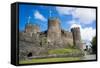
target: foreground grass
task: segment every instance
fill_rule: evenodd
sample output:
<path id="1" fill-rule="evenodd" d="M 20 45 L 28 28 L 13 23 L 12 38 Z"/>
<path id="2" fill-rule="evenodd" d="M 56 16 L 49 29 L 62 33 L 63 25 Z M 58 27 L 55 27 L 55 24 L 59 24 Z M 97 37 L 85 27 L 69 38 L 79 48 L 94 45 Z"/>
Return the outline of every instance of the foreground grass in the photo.
<path id="1" fill-rule="evenodd" d="M 19 64 L 25 64 L 36 63 L 40 63 L 53 62 L 58 62 L 71 61 L 76 61 L 80 60 L 80 57 L 69 57 L 65 58 L 49 58 L 37 59 L 33 59 L 21 61 L 19 61 Z"/>
<path id="2" fill-rule="evenodd" d="M 68 49 L 64 48 L 63 49 L 59 49 L 49 50 L 48 53 L 51 54 L 64 54 L 68 53 L 66 54 L 71 53 L 80 53 L 82 52 L 78 49 L 74 49 L 68 48 L 70 49 L 66 48 Z"/>

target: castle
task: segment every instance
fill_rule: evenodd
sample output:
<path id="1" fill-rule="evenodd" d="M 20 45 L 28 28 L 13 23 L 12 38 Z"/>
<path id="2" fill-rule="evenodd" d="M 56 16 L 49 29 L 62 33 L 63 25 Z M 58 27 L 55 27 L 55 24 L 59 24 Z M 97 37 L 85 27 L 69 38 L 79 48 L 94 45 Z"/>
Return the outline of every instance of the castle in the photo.
<path id="1" fill-rule="evenodd" d="M 53 49 L 65 48 L 70 47 L 77 47 L 77 48 L 82 50 L 82 45 L 81 41 L 80 28 L 78 27 L 71 28 L 71 32 L 67 31 L 61 29 L 60 22 L 61 21 L 57 18 L 49 18 L 48 21 L 48 27 L 47 31 L 41 32 L 39 27 L 40 26 L 29 23 L 26 24 L 25 29 L 23 32 L 19 32 L 19 50 L 20 56 L 19 54 L 20 58 L 22 55 L 20 54 L 24 53 L 28 55 L 31 54 L 33 55 L 31 56 L 34 56 L 46 53 L 48 50 Z"/>

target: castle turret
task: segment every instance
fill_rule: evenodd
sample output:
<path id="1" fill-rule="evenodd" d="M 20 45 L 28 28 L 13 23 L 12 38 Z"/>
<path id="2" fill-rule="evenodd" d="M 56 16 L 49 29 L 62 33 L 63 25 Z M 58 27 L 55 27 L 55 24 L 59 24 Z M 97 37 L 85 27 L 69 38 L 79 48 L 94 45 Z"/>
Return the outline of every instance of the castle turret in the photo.
<path id="1" fill-rule="evenodd" d="M 48 21 L 48 29 L 47 36 L 49 41 L 51 42 L 55 41 L 60 40 L 61 36 L 61 33 L 60 22 L 58 18 L 50 18 Z"/>
<path id="2" fill-rule="evenodd" d="M 80 49 L 82 49 L 82 45 L 80 32 L 80 28 L 78 27 L 73 27 L 71 30 L 71 31 L 73 35 L 73 41 L 74 45 Z"/>
<path id="3" fill-rule="evenodd" d="M 35 33 L 40 32 L 40 30 L 38 26 L 36 25 L 34 25 L 30 23 L 26 24 L 25 28 L 25 32 L 30 33 Z"/>

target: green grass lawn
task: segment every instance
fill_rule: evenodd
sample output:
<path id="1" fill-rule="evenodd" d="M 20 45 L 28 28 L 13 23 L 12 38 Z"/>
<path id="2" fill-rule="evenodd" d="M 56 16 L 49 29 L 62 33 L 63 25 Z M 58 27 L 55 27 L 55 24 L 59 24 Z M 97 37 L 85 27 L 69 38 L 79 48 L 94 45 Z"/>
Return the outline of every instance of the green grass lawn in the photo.
<path id="1" fill-rule="evenodd" d="M 40 63 L 53 62 L 57 62 L 70 61 L 76 61 L 80 60 L 80 57 L 69 57 L 65 58 L 49 58 L 37 59 L 23 60 L 25 61 L 19 61 L 19 64 L 25 64 L 36 63 Z"/>
<path id="2" fill-rule="evenodd" d="M 74 53 L 78 53 L 82 52 L 78 49 L 74 49 L 68 48 L 70 49 L 66 48 L 62 48 L 64 49 L 59 49 L 49 50 L 48 53 L 51 54 L 64 54 L 73 53 L 76 54 Z"/>

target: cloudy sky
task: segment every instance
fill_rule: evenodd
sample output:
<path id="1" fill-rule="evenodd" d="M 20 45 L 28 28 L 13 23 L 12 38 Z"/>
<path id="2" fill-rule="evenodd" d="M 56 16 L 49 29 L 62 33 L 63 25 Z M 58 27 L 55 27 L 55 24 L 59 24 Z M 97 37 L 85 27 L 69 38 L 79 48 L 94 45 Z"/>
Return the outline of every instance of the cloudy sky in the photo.
<path id="1" fill-rule="evenodd" d="M 55 6 L 51 6 L 35 5 L 19 5 L 19 30 L 22 31 L 24 30 L 25 26 L 25 24 L 29 22 L 35 24 L 39 25 L 41 31 L 43 31 L 47 30 L 48 24 L 48 18 L 53 17 L 58 17 L 60 20 L 62 30 L 63 29 L 67 31 L 70 31 L 71 28 L 76 27 L 80 27 L 82 40 L 89 41 L 93 40 L 92 39 L 96 34 L 96 10 L 93 8 L 85 8 L 71 7 L 67 7 Z"/>

